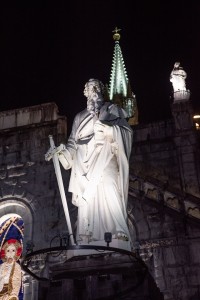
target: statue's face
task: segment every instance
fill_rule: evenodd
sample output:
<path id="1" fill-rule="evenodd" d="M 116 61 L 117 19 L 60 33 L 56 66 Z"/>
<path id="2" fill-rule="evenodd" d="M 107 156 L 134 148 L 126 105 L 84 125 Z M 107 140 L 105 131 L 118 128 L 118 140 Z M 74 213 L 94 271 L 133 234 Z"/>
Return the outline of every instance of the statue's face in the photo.
<path id="1" fill-rule="evenodd" d="M 87 98 L 91 97 L 91 96 L 94 92 L 94 84 L 91 82 L 87 83 L 86 82 L 84 90 L 84 94 Z"/>
<path id="2" fill-rule="evenodd" d="M 12 258 L 13 259 L 16 253 L 16 249 L 14 245 L 12 245 L 12 244 L 8 246 L 5 252 L 5 256 L 7 259 Z"/>

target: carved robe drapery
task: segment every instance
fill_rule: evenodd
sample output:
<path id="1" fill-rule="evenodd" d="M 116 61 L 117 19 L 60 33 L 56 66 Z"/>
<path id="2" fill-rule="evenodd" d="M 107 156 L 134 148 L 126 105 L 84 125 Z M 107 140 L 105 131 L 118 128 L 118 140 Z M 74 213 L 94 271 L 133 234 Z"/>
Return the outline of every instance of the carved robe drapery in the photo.
<path id="1" fill-rule="evenodd" d="M 129 164 L 128 162 L 131 150 L 132 140 L 132 131 L 125 119 L 124 111 L 113 104 L 107 103 L 101 109 L 99 118 L 91 114 L 86 109 L 76 116 L 73 124 L 72 131 L 65 149 L 60 153 L 59 158 L 65 169 L 72 168 L 69 186 L 69 191 L 72 192 L 72 203 L 78 207 L 77 240 L 80 240 L 82 236 L 88 236 L 93 240 L 104 240 L 104 232 L 110 232 L 116 236 L 122 234 L 129 238 L 129 231 L 127 225 L 127 217 L 126 208 L 128 191 L 129 173 Z"/>

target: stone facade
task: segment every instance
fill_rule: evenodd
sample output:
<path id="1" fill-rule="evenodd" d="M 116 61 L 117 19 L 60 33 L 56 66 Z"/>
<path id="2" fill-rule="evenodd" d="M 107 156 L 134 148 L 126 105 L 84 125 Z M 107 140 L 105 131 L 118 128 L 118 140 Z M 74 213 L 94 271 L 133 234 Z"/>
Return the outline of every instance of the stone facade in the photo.
<path id="1" fill-rule="evenodd" d="M 134 141 L 130 165 L 129 214 L 130 227 L 133 233 L 136 237 L 135 242 L 135 248 L 143 259 L 147 264 L 151 273 L 164 297 L 164 299 L 171 300 L 176 299 L 185 300 L 200 299 L 200 257 L 199 253 L 200 237 L 200 186 L 199 182 L 200 174 L 200 132 L 195 127 L 192 119 L 193 115 L 192 107 L 190 102 L 180 102 L 172 105 L 172 109 L 173 119 L 165 122 L 161 122 L 137 126 L 134 132 Z"/>
<path id="2" fill-rule="evenodd" d="M 47 163 L 44 159 L 44 155 L 49 148 L 49 142 L 48 135 L 53 135 L 56 144 L 58 144 L 66 139 L 66 118 L 59 116 L 57 107 L 53 102 L 41 105 L 8 111 L 0 112 L 0 211 L 0 217 L 7 214 L 14 213 L 19 215 L 23 218 L 25 225 L 24 250 L 24 255 L 26 252 L 26 243 L 31 240 L 35 246 L 33 250 L 49 247 L 52 238 L 58 235 L 66 233 L 67 229 L 54 170 L 52 162 Z M 37 295 L 35 298 L 29 298 L 31 292 L 32 296 L 37 287 L 36 281 L 31 282 L 29 276 L 25 276 L 24 287 L 25 294 L 28 295 L 26 299 L 37 299 Z M 64 172 L 63 177 L 68 183 L 68 173 Z M 70 200 L 69 202 L 70 207 L 72 207 Z"/>
<path id="3" fill-rule="evenodd" d="M 144 125 L 140 125 L 134 128 L 134 142 L 130 164 L 130 168 L 137 174 L 147 178 L 148 176 L 152 178 L 157 179 L 167 186 L 198 197 L 200 196 L 200 147 L 199 143 L 200 137 L 200 132 L 194 125 L 193 116 L 193 112 L 191 107 L 191 103 L 186 102 L 182 103 L 177 103 L 172 105 L 173 119 L 165 121 Z"/>
<path id="4" fill-rule="evenodd" d="M 200 207 L 200 193 L 199 189 L 200 167 L 200 133 L 193 124 L 191 102 L 172 104 L 173 119 L 146 125 L 134 125 L 134 140 L 130 164 L 130 183 L 128 209 L 130 231 L 134 242 L 135 251 L 142 259 L 148 267 L 149 273 L 148 277 L 140 288 L 140 293 L 134 295 L 134 299 L 152 299 L 153 293 L 140 294 L 142 290 L 156 291 L 153 299 L 162 299 L 159 290 L 161 291 L 165 300 L 194 300 L 200 298 Z M 24 255 L 26 251 L 26 243 L 32 241 L 35 246 L 33 250 L 47 248 L 58 242 L 68 233 L 52 161 L 46 162 L 43 158 L 49 147 L 48 135 L 53 135 L 56 145 L 66 141 L 67 132 L 66 117 L 59 116 L 57 107 L 54 102 L 41 105 L 3 112 L 0 113 L 0 216 L 11 213 L 18 213 L 24 220 L 25 224 Z M 35 279 L 31 279 L 29 275 L 24 275 L 24 286 L 25 300 L 30 299 L 34 300 L 38 299 L 38 284 Z M 67 283 L 65 279 L 61 284 L 56 282 L 50 287 L 53 296 L 59 290 L 63 298 Z M 66 193 L 73 226 L 76 218 L 76 208 L 71 204 L 70 194 Z M 39 289 L 39 295 L 48 295 L 48 299 L 51 299 L 49 287 L 42 284 Z M 66 191 L 69 179 L 69 172 L 63 171 L 63 175 Z M 107 291 L 114 285 L 104 281 Z M 97 278 L 93 277 L 93 281 L 97 284 Z M 101 290 L 101 284 L 97 287 Z"/>
<path id="5" fill-rule="evenodd" d="M 18 213 L 25 220 L 25 245 L 28 240 L 33 240 L 36 248 L 43 248 L 49 246 L 50 239 L 61 231 L 66 232 L 66 227 L 62 221 L 63 211 L 52 162 L 47 163 L 44 159 L 44 155 L 50 146 L 48 138 L 50 134 L 54 136 L 55 142 L 57 144 L 66 139 L 66 119 L 59 116 L 56 105 L 51 103 L 42 105 L 0 113 L 0 175 L 1 179 L 0 186 L 0 214 L 13 213 Z M 65 171 L 64 178 L 67 180 Z"/>

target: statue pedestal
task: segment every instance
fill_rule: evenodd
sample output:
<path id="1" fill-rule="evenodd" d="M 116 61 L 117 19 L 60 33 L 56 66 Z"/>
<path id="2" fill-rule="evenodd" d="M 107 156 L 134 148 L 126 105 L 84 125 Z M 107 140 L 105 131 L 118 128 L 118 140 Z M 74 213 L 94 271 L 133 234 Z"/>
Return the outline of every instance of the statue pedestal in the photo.
<path id="1" fill-rule="evenodd" d="M 174 92 L 174 103 L 183 101 L 188 101 L 190 98 L 190 91 L 188 90 L 182 90 Z"/>
<path id="2" fill-rule="evenodd" d="M 88 242 L 84 241 L 79 241 L 77 246 L 91 246 L 91 247 L 92 249 L 86 249 L 68 250 L 67 256 L 67 260 L 73 258 L 71 257 L 83 256 L 92 255 L 102 253 L 109 253 L 114 251 L 111 249 L 109 252 L 109 248 L 115 248 L 131 252 L 132 251 L 130 241 L 125 241 L 118 239 L 112 239 L 112 242 L 109 243 L 109 246 L 107 244 L 105 241 L 92 241 Z M 93 249 L 95 248 L 95 245 L 98 249 L 98 246 L 108 247 L 107 248 L 106 250 Z M 94 247 L 94 248 L 92 248 L 93 245 Z"/>
<path id="3" fill-rule="evenodd" d="M 137 299 L 148 299 L 148 283 L 142 283 L 146 280 L 147 268 L 141 259 L 137 259 L 133 253 L 125 254 L 114 252 L 109 253 L 96 251 L 95 255 L 82 255 L 74 257 L 71 259 L 66 261 L 59 265 L 50 267 L 51 282 L 58 282 L 62 280 L 63 291 L 61 290 L 59 296 L 54 294 L 52 298 L 49 295 L 49 299 L 62 299 L 66 299 L 66 295 L 68 300 L 85 299 L 91 300 L 108 299 L 128 299 L 127 295 L 128 293 L 129 299 L 135 299 L 138 295 Z M 80 250 L 83 254 L 84 249 Z"/>
<path id="4" fill-rule="evenodd" d="M 114 247 L 106 246 L 104 241 L 95 241 L 96 245 L 86 244 L 88 245 L 63 246 L 44 249 L 29 253 L 22 262 L 23 269 L 32 276 L 35 277 L 38 272 L 38 265 L 37 260 L 43 258 L 45 264 L 38 277 L 40 281 L 39 298 L 44 299 L 53 300 L 57 299 L 62 300 L 66 299 L 66 294 L 69 300 L 85 299 L 89 300 L 110 299 L 149 299 L 164 300 L 163 296 L 160 292 L 149 273 L 146 265 L 136 253 Z M 117 245 L 129 245 L 129 242 L 115 239 L 112 242 L 112 246 Z M 70 259 L 69 253 L 73 253 Z M 96 244 L 104 244 L 103 246 Z"/>
<path id="5" fill-rule="evenodd" d="M 131 248 L 130 241 L 126 241 L 118 239 L 112 239 L 112 243 L 111 241 L 108 246 L 107 244 L 104 240 L 98 241 L 91 241 L 87 243 L 86 241 L 80 241 L 79 240 L 78 245 L 89 245 L 102 246 L 107 247 L 105 246 L 112 247 L 113 247 L 126 250 L 129 251 L 131 251 Z"/>

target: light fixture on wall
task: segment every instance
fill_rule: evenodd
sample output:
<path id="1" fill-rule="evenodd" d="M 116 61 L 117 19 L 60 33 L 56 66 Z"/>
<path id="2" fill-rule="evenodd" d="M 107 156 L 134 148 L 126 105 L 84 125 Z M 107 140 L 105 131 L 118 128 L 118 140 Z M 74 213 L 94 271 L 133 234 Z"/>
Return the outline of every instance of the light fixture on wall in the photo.
<path id="1" fill-rule="evenodd" d="M 26 254 L 33 252 L 33 249 L 35 246 L 32 240 L 28 240 L 26 243 Z"/>

